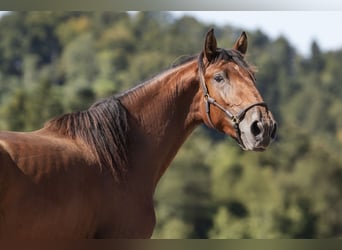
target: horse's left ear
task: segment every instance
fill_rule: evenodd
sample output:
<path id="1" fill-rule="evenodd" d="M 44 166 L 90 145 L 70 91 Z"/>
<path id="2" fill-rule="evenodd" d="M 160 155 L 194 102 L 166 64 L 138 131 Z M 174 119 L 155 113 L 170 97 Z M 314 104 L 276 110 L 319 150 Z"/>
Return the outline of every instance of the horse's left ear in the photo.
<path id="1" fill-rule="evenodd" d="M 214 34 L 214 29 L 210 29 L 206 35 L 204 47 L 204 55 L 206 59 L 210 62 L 214 59 L 216 53 L 217 47 L 217 43 L 216 38 Z"/>
<path id="2" fill-rule="evenodd" d="M 233 49 L 235 49 L 239 51 L 243 55 L 245 55 L 246 54 L 248 45 L 247 36 L 245 32 L 242 32 L 242 33 L 235 43 L 233 47 Z"/>

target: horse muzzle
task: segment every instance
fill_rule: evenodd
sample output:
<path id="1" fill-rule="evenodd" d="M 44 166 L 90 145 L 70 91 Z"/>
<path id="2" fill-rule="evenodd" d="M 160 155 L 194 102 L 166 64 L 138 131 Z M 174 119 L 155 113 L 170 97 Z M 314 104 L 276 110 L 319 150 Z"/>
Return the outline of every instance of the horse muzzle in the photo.
<path id="1" fill-rule="evenodd" d="M 246 150 L 259 151 L 263 151 L 275 140 L 277 132 L 277 124 L 272 115 L 268 110 L 262 114 L 258 109 L 254 109 L 249 111 L 245 118 L 241 121 L 239 125 L 240 133 L 240 145 L 242 149 Z"/>

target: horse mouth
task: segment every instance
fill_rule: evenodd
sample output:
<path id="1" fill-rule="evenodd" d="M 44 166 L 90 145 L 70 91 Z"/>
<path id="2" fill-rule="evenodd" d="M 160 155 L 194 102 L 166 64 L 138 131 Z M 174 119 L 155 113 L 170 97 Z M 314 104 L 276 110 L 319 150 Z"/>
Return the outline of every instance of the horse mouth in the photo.
<path id="1" fill-rule="evenodd" d="M 251 150 L 257 152 L 262 152 L 266 150 L 266 148 L 261 147 L 257 147 Z"/>
<path id="2" fill-rule="evenodd" d="M 267 147 L 261 146 L 247 146 L 243 145 L 240 143 L 238 143 L 238 144 L 243 151 L 248 151 L 263 152 L 267 149 Z M 236 138 L 233 139 L 237 140 Z"/>
<path id="3" fill-rule="evenodd" d="M 247 134 L 242 133 L 240 138 L 234 137 L 233 137 L 241 148 L 241 149 L 245 151 L 249 151 L 262 152 L 266 150 L 273 141 L 274 140 L 273 138 L 269 136 L 261 137 L 256 137 L 249 134 L 245 135 Z"/>

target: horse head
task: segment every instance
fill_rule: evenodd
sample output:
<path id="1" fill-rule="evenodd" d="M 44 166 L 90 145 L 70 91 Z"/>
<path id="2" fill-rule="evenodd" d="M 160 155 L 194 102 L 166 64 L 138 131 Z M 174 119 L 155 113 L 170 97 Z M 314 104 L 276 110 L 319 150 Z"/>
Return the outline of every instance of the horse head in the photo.
<path id="1" fill-rule="evenodd" d="M 201 107 L 202 118 L 205 124 L 233 137 L 244 150 L 263 151 L 275 139 L 277 126 L 272 114 L 265 103 L 256 87 L 256 81 L 253 69 L 245 60 L 245 56 L 248 46 L 247 37 L 244 31 L 235 43 L 232 49 L 226 50 L 217 47 L 217 42 L 212 28 L 207 34 L 205 39 L 204 48 L 199 57 L 198 62 L 199 79 L 203 92 L 203 97 Z"/>

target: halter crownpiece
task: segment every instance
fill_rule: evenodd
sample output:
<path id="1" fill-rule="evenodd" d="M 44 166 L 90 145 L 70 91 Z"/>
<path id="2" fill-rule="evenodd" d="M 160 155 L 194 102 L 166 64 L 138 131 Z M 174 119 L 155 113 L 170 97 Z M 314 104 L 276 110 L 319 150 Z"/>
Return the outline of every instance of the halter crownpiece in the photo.
<path id="1" fill-rule="evenodd" d="M 238 114 L 234 115 L 228 110 L 218 103 L 217 103 L 215 99 L 211 97 L 208 91 L 207 84 L 206 86 L 204 75 L 203 52 L 199 55 L 198 64 L 198 71 L 201 85 L 204 95 L 205 104 L 205 108 L 209 125 L 213 128 L 217 129 L 214 125 L 211 119 L 210 112 L 210 104 L 214 105 L 215 106 L 225 113 L 226 115 L 231 121 L 236 132 L 237 137 L 235 138 L 239 145 L 244 149 L 246 148 L 242 140 L 241 135 L 241 131 L 239 126 L 240 122 L 244 119 L 246 113 L 252 108 L 256 106 L 260 106 L 265 107 L 268 112 L 268 107 L 266 103 L 264 102 L 259 102 L 252 104 L 241 110 Z"/>

